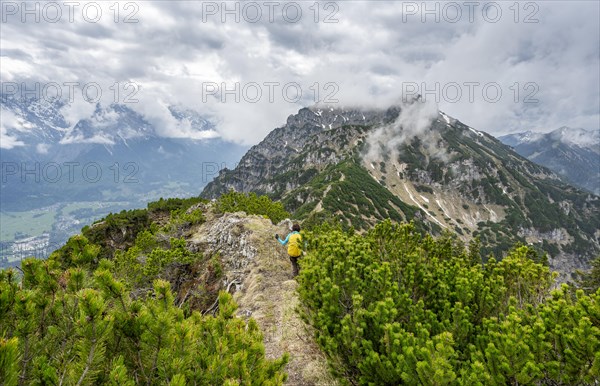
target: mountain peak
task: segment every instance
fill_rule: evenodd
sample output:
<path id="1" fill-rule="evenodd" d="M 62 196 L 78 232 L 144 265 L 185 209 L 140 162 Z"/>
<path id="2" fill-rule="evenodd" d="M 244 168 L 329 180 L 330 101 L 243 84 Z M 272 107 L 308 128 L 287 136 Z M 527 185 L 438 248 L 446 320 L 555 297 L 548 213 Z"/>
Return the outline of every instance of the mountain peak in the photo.
<path id="1" fill-rule="evenodd" d="M 302 108 L 295 114 L 289 116 L 286 122 L 286 126 L 295 128 L 309 126 L 319 127 L 324 130 L 334 129 L 346 125 L 371 125 L 389 121 L 391 116 L 397 116 L 398 107 L 391 107 L 387 110 L 371 109 L 364 109 L 356 107 L 338 107 L 315 105 L 314 106 Z"/>
<path id="2" fill-rule="evenodd" d="M 508 135 L 498 138 L 504 143 L 514 148 L 517 153 L 539 164 L 547 167 L 573 184 L 596 194 L 600 196 L 600 176 L 598 172 L 600 168 L 600 132 L 563 126 L 549 133 L 537 133 L 527 132 Z"/>
<path id="3" fill-rule="evenodd" d="M 265 194 L 282 201 L 288 210 L 308 224 L 332 221 L 347 227 L 367 229 L 378 221 L 387 218 L 397 221 L 414 221 L 427 230 L 440 233 L 443 229 L 453 230 L 466 241 L 476 236 L 482 240 L 486 256 L 489 252 L 506 250 L 515 242 L 543 244 L 558 258 L 554 264 L 562 267 L 576 255 L 587 260 L 590 251 L 600 251 L 600 243 L 592 230 L 600 226 L 600 199 L 563 183 L 556 174 L 523 158 L 491 136 L 476 130 L 426 104 L 414 103 L 381 109 L 311 107 L 303 109 L 288 118 L 286 125 L 274 130 L 262 141 L 247 152 L 235 169 L 225 171 L 207 185 L 202 194 L 205 198 L 213 198 L 230 190 Z M 565 229 L 565 223 L 578 223 L 577 227 Z M 530 138 L 537 134 L 530 133 L 521 137 Z"/>

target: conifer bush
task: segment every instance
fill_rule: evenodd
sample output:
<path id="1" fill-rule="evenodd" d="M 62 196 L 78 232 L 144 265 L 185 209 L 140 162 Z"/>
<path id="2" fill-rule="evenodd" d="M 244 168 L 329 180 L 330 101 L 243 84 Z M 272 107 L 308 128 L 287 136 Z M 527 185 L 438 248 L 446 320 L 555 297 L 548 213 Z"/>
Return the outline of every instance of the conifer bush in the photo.
<path id="1" fill-rule="evenodd" d="M 412 224 L 394 225 L 386 220 L 364 235 L 322 228 L 307 236 L 308 254 L 301 262 L 299 294 L 303 305 L 303 315 L 315 328 L 317 341 L 328 356 L 333 369 L 352 384 L 371 385 L 515 385 L 519 384 L 594 385 L 600 375 L 600 291 L 588 295 L 565 286 L 553 290 L 554 276 L 547 267 L 530 259 L 536 253 L 525 246 L 517 246 L 501 262 L 490 258 L 486 263 L 478 254 L 479 248 L 476 244 L 467 249 L 449 235 L 436 239 L 418 232 Z"/>
<path id="2" fill-rule="evenodd" d="M 267 217 L 275 224 L 276 224 L 285 219 L 291 217 L 280 202 L 275 202 L 265 195 L 259 196 L 254 193 L 245 194 L 231 190 L 228 193 L 221 195 L 217 201 L 217 210 L 221 212 L 232 212 L 243 211 L 250 215 L 262 215 Z"/>
<path id="3" fill-rule="evenodd" d="M 55 260 L 24 259 L 22 283 L 18 282 L 13 270 L 0 271 L 0 378 L 5 385 L 53 384 L 111 384 L 116 385 L 159 384 L 234 385 L 281 385 L 286 378 L 283 368 L 287 361 L 287 355 L 277 360 L 266 360 L 261 334 L 253 319 L 248 324 L 233 315 L 237 307 L 228 293 L 222 292 L 219 296 L 219 312 L 214 316 L 204 316 L 196 311 L 186 316 L 182 310 L 175 306 L 169 283 L 163 280 L 154 280 L 152 292 L 144 299 L 132 299 L 124 283 L 116 279 L 112 273 L 114 263 L 103 259 L 93 274 L 77 266 L 63 271 Z"/>
<path id="4" fill-rule="evenodd" d="M 200 209 L 187 210 L 196 200 L 162 200 L 152 209 L 167 212 L 171 220 L 162 228 L 150 223 L 145 211 L 131 211 L 109 216 L 98 226 L 85 229 L 84 234 L 75 236 L 45 261 L 31 257 L 22 261 L 20 276 L 14 269 L 0 270 L 0 385 L 139 385 L 282 385 L 287 376 L 283 370 L 289 358 L 287 354 L 276 360 L 266 360 L 261 331 L 254 320 L 247 322 L 235 317 L 236 305 L 229 293 L 218 293 L 218 306 L 214 315 L 202 315 L 200 306 L 209 300 L 213 304 L 218 287 L 203 295 L 209 299 L 186 296 L 176 302 L 171 282 L 164 280 L 169 267 L 175 266 L 210 270 L 207 280 L 217 281 L 222 270 L 219 258 L 188 250 L 184 238 L 168 237 L 175 230 L 204 222 L 204 216 Z M 129 232 L 117 249 L 109 242 L 113 234 L 119 234 L 119 228 Z"/>

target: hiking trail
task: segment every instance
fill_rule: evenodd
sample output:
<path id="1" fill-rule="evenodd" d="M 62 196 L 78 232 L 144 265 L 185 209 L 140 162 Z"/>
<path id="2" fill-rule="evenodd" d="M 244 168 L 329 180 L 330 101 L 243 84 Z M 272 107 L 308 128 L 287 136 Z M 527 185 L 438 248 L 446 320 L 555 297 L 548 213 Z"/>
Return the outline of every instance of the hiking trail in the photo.
<path id="1" fill-rule="evenodd" d="M 259 216 L 248 216 L 243 212 L 219 214 L 209 211 L 206 220 L 194 234 L 189 241 L 193 246 L 200 247 L 208 253 L 220 255 L 224 269 L 223 289 L 228 287 L 238 305 L 238 316 L 245 319 L 254 318 L 262 330 L 266 357 L 272 359 L 280 357 L 287 351 L 291 357 L 286 368 L 288 375 L 285 385 L 296 386 L 305 385 L 334 386 L 339 384 L 329 373 L 326 358 L 315 342 L 313 329 L 302 320 L 296 309 L 299 303 L 296 289 L 298 284 L 291 276 L 291 264 L 287 255 L 287 248 L 280 245 L 273 236 L 277 233 L 285 237 L 289 230 L 291 224 L 288 219 L 277 225 L 273 225 L 270 220 Z"/>

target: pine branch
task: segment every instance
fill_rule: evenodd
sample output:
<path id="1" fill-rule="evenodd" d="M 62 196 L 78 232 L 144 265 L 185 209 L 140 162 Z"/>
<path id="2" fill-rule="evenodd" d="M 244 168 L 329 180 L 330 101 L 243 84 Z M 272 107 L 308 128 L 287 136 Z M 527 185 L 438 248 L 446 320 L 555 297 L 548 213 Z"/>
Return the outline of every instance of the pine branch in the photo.
<path id="1" fill-rule="evenodd" d="M 162 344 L 162 335 L 159 335 L 157 344 L 156 351 L 153 361 L 153 363 L 151 371 L 151 375 L 147 380 L 147 382 L 148 386 L 152 385 L 151 384 L 152 378 L 154 378 L 154 376 L 157 366 L 158 358 Z"/>
<path id="2" fill-rule="evenodd" d="M 21 373 L 19 377 L 19 386 L 24 385 L 24 382 L 27 376 L 26 372 L 28 363 L 31 358 L 28 358 L 29 354 L 29 337 L 27 334 L 24 338 L 25 342 L 24 343 L 24 350 L 23 357 L 21 363 L 22 369 Z"/>
<path id="3" fill-rule="evenodd" d="M 202 312 L 202 315 L 206 315 L 210 312 L 215 312 L 218 307 L 219 298 L 217 294 L 217 298 L 213 304 L 206 310 Z M 236 278 L 231 281 L 226 287 L 226 291 L 228 294 L 230 289 L 233 284 L 241 284 L 239 280 Z"/>
<path id="4" fill-rule="evenodd" d="M 92 364 L 94 358 L 94 354 L 96 347 L 97 343 L 96 334 L 96 325 L 95 321 L 92 320 L 92 328 L 93 336 L 91 340 L 92 345 L 86 361 L 86 367 L 85 367 L 83 372 L 77 383 L 77 386 L 81 385 L 84 379 Z"/>

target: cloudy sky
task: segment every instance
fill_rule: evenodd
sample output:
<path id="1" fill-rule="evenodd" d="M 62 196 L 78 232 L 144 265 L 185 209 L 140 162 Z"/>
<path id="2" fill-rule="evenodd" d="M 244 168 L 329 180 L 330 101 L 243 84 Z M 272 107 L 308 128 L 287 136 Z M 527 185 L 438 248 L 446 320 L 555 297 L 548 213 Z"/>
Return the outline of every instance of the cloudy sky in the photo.
<path id="1" fill-rule="evenodd" d="M 549 131 L 564 126 L 600 129 L 599 1 L 473 2 L 340 1 L 334 2 L 227 2 L 175 1 L 31 2 L 1 1 L 0 72 L 3 90 L 12 92 L 22 82 L 59 85 L 60 93 L 72 101 L 64 112 L 71 122 L 89 115 L 95 106 L 84 99 L 126 103 L 162 128 L 164 136 L 188 136 L 174 125 L 166 106 L 176 104 L 199 111 L 217 122 L 220 137 L 245 144 L 255 144 L 300 108 L 319 103 L 353 106 L 386 106 L 418 93 L 437 103 L 442 111 L 476 128 L 496 135 L 525 130 Z M 58 88 L 47 86 L 45 91 L 51 95 Z"/>

